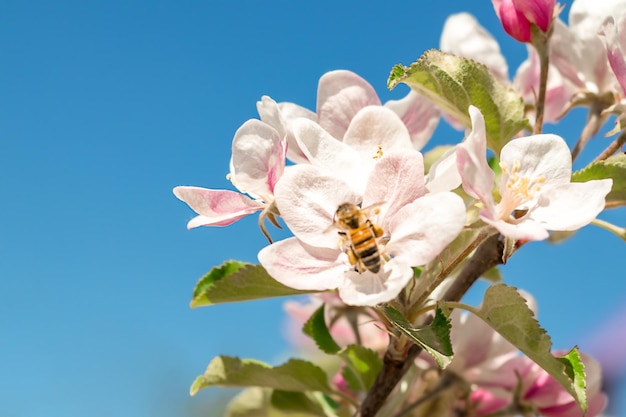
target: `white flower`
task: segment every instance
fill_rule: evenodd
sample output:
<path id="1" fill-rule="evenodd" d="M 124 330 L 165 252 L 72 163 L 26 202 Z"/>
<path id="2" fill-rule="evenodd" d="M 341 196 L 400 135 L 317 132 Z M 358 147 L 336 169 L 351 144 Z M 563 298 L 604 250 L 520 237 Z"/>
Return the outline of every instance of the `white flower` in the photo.
<path id="1" fill-rule="evenodd" d="M 424 195 L 422 154 L 413 150 L 388 153 L 378 161 L 368 179 L 364 194 L 360 194 L 343 181 L 313 166 L 301 165 L 287 171 L 276 188 L 276 203 L 285 222 L 295 236 L 273 244 L 260 251 L 258 259 L 272 277 L 287 286 L 298 289 L 323 291 L 337 289 L 343 301 L 351 305 L 374 305 L 394 299 L 414 275 L 411 267 L 425 264 L 435 258 L 460 232 L 465 220 L 465 207 L 460 197 L 448 192 Z M 343 247 L 338 245 L 339 239 L 336 229 L 329 230 L 338 206 L 346 202 L 365 207 L 372 204 L 384 202 L 379 215 L 370 220 L 384 229 L 386 245 L 378 240 L 378 247 L 383 260 L 380 270 L 376 273 L 366 270 L 358 271 L 350 263 Z"/>
<path id="2" fill-rule="evenodd" d="M 229 190 L 209 189 L 192 186 L 176 186 L 173 191 L 176 197 L 188 204 L 198 215 L 188 222 L 188 229 L 200 226 L 226 226 L 249 214 L 269 208 L 274 199 L 274 189 L 285 168 L 285 160 L 286 144 L 279 134 L 270 126 L 258 120 L 252 119 L 243 124 L 237 131 L 233 139 L 232 154 L 230 165 L 230 180 L 240 192 Z"/>
<path id="3" fill-rule="evenodd" d="M 492 192 L 495 180 L 495 175 L 486 162 L 486 141 L 484 120 L 478 108 L 470 107 L 470 113 L 474 134 L 477 140 L 463 143 L 457 147 L 457 160 L 464 190 L 471 196 L 482 201 L 484 207 L 480 213 L 481 219 L 497 228 L 502 235 L 518 240 L 541 240 L 548 237 L 548 230 L 569 231 L 578 229 L 587 224 L 597 216 L 604 208 L 606 196 L 611 189 L 612 183 L 611 179 L 574 183 L 570 182 L 572 165 L 570 152 L 564 140 L 558 136 L 550 134 L 535 135 L 512 140 L 502 148 L 500 159 L 500 165 L 502 169 L 499 190 L 501 198 L 499 202 L 495 203 Z"/>

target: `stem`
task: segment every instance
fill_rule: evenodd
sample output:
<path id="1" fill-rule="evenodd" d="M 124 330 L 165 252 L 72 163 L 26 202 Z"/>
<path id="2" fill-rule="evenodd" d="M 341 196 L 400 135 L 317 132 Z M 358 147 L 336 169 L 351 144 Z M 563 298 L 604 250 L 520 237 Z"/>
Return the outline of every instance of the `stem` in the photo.
<path id="1" fill-rule="evenodd" d="M 383 359 L 383 366 L 362 404 L 360 410 L 356 413 L 356 417 L 375 417 L 391 392 L 413 364 L 415 359 L 422 350 L 420 346 L 414 344 L 407 350 L 403 357 L 398 358 L 393 341 L 392 340 Z M 475 253 L 456 279 L 452 286 L 447 290 L 442 299 L 446 301 L 459 301 L 475 281 L 490 268 L 502 263 L 502 253 L 504 246 L 498 235 L 493 235 L 480 244 Z M 424 325 L 433 320 L 430 314 L 425 320 Z"/>
<path id="2" fill-rule="evenodd" d="M 596 162 L 604 160 L 616 153 L 626 142 L 626 129 L 623 129 L 618 137 L 599 155 L 595 158 L 593 162 Z"/>
<path id="3" fill-rule="evenodd" d="M 434 277 L 424 276 L 420 278 L 420 284 L 414 292 L 419 294 L 417 299 L 412 301 L 412 305 L 408 311 L 407 317 L 412 324 L 417 316 L 416 311 L 422 308 L 423 304 L 430 295 L 452 272 L 455 268 L 481 244 L 482 244 L 493 230 L 490 226 L 482 229 L 472 241 L 462 250 L 454 258 L 448 265 L 443 265 L 441 270 Z"/>
<path id="4" fill-rule="evenodd" d="M 608 231 L 613 233 L 622 239 L 626 241 L 626 228 L 622 228 L 610 223 L 600 219 L 595 219 L 591 221 L 591 223 Z"/>
<path id="5" fill-rule="evenodd" d="M 580 136 L 572 151 L 572 161 L 574 161 L 592 137 L 597 134 L 599 130 L 608 116 L 602 112 L 612 104 L 611 97 L 604 96 L 602 97 L 596 97 L 591 103 L 586 123 Z"/>
<path id="6" fill-rule="evenodd" d="M 503 263 L 503 259 L 504 243 L 499 234 L 493 235 L 483 242 L 474 255 L 443 296 L 443 300 L 448 301 L 459 301 L 462 297 L 483 273 L 491 268 Z"/>
<path id="7" fill-rule="evenodd" d="M 547 36 L 545 37 L 542 36 L 539 44 L 534 46 L 538 53 L 540 66 L 539 92 L 536 104 L 536 118 L 533 130 L 533 134 L 539 134 L 542 132 L 545 109 L 545 105 L 547 90 L 547 84 L 549 65 L 549 40 Z"/>

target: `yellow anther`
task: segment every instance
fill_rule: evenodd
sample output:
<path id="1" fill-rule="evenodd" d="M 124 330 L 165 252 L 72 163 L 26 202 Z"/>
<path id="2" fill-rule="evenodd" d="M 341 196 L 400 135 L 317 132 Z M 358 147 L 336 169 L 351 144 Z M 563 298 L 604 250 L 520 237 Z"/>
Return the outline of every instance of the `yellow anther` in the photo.
<path id="1" fill-rule="evenodd" d="M 506 163 L 501 163 L 502 172 L 506 180 L 500 204 L 498 206 L 498 213 L 500 218 L 505 219 L 509 218 L 515 209 L 524 203 L 534 199 L 536 194 L 541 190 L 541 186 L 545 181 L 545 177 L 541 176 L 534 178 L 519 175 L 520 167 L 520 162 L 516 160 L 510 170 Z"/>
<path id="2" fill-rule="evenodd" d="M 372 158 L 374 159 L 378 159 L 382 158 L 383 154 L 382 145 L 378 145 L 377 148 L 377 150 L 375 154 Z"/>

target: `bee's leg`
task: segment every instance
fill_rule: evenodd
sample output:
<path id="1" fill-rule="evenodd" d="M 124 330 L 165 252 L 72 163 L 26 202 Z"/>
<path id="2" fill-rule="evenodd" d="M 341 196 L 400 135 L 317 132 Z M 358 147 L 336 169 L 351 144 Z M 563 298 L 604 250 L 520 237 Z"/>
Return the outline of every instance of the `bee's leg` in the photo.
<path id="1" fill-rule="evenodd" d="M 356 266 L 359 262 L 359 260 L 357 256 L 354 251 L 350 248 L 349 247 L 346 251 L 350 265 Z"/>
<path id="2" fill-rule="evenodd" d="M 372 223 L 368 218 L 367 220 L 367 225 L 370 229 L 376 238 L 380 237 L 383 235 L 384 231 L 379 225 Z"/>

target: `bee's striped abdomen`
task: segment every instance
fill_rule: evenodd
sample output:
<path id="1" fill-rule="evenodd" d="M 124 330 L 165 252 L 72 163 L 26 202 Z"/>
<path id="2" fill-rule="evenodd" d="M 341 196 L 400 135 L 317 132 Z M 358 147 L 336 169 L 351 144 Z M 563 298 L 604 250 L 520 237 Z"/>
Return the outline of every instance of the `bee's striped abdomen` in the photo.
<path id="1" fill-rule="evenodd" d="M 352 248 L 355 254 L 365 268 L 366 269 L 374 273 L 379 272 L 381 265 L 381 258 L 375 235 L 370 222 L 369 221 L 350 231 L 350 239 L 352 244 Z"/>

